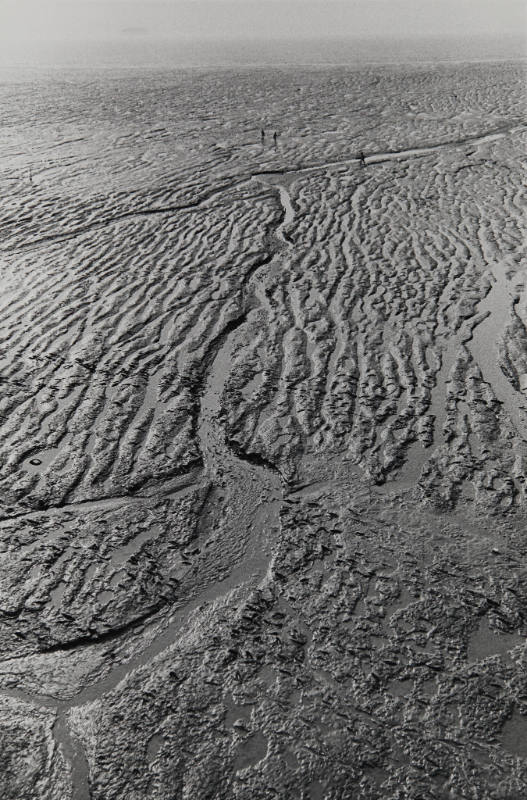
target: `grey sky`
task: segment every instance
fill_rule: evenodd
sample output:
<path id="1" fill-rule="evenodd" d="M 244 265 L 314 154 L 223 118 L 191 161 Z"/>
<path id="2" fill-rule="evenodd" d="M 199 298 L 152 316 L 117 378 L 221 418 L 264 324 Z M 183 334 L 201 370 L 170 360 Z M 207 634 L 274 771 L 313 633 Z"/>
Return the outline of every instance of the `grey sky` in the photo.
<path id="1" fill-rule="evenodd" d="M 171 0 L 167 3 L 156 0 L 0 0 L 0 45 L 32 41 L 134 39 L 161 39 L 300 38 L 413 37 L 455 35 L 519 34 L 525 27 L 525 5 L 523 0 Z"/>

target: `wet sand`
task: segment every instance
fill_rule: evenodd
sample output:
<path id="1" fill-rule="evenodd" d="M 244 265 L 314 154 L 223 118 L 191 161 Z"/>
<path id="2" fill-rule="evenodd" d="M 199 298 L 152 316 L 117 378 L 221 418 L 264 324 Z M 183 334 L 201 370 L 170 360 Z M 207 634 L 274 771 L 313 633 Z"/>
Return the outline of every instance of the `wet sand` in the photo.
<path id="1" fill-rule="evenodd" d="M 4 746 L 0 793 L 7 798 L 310 798 L 491 797 L 522 798 L 527 792 L 524 740 L 527 712 L 522 696 L 527 608 L 523 579 L 526 552 L 527 346 L 522 167 L 527 132 L 520 64 L 482 64 L 446 66 L 200 71 L 199 91 L 193 72 L 87 73 L 26 79 L 0 87 L 5 136 L 0 179 L 8 189 L 0 220 L 0 615 L 0 697 Z"/>

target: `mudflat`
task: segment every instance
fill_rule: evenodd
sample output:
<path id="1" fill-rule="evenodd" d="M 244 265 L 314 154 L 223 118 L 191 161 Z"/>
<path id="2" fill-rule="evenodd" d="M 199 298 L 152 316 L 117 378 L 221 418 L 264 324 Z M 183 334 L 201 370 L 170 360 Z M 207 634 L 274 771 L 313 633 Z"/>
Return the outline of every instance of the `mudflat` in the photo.
<path id="1" fill-rule="evenodd" d="M 523 167 L 526 133 L 523 65 L 508 62 L 404 67 L 58 71 L 4 77 L 0 84 L 2 120 L 0 244 L 0 795 L 18 800 L 216 799 L 389 800 L 459 798 L 519 800 L 527 795 L 526 617 L 527 317 Z"/>

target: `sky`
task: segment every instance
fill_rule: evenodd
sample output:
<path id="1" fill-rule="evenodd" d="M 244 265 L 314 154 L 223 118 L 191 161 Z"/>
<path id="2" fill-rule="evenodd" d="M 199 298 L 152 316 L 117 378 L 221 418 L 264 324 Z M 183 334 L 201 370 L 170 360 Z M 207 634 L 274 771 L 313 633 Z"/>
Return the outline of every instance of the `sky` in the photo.
<path id="1" fill-rule="evenodd" d="M 159 0 L 0 0 L 0 47 L 23 46 L 32 43 L 125 40 L 137 41 L 215 39 L 223 40 L 240 39 L 382 38 L 418 38 L 432 36 L 498 36 L 517 35 L 527 29 L 525 0 L 167 0 L 163 3 Z"/>

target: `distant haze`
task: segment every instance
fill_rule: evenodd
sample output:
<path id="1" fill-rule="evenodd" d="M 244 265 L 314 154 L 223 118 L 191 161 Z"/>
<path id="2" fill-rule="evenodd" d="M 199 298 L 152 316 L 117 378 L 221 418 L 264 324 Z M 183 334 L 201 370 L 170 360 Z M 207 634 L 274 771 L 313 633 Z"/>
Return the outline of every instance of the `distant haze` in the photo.
<path id="1" fill-rule="evenodd" d="M 158 0 L 0 0 L 0 64 L 61 63 L 138 65 L 156 63 L 210 64 L 215 63 L 295 63 L 310 61 L 310 51 L 315 63 L 336 61 L 345 64 L 350 57 L 362 60 L 368 55 L 368 43 L 377 40 L 375 60 L 440 59 L 443 52 L 424 44 L 425 40 L 480 39 L 476 48 L 457 44 L 446 57 L 475 58 L 516 58 L 525 56 L 526 14 L 524 0 L 171 0 L 165 3 Z M 342 46 L 343 42 L 364 44 L 362 52 L 355 47 L 350 56 Z M 327 42 L 325 52 L 303 43 L 310 41 Z M 339 39 L 340 49 L 328 43 Z M 403 41 L 397 49 L 389 43 Z"/>
<path id="2" fill-rule="evenodd" d="M 450 36 L 457 35 L 498 35 L 517 34 L 525 27 L 525 3 L 521 0 L 175 0 L 166 3 L 155 0 L 0 0 L 0 43 L 11 44 L 17 41 L 106 40 L 115 38 L 182 39 L 283 39 Z"/>

